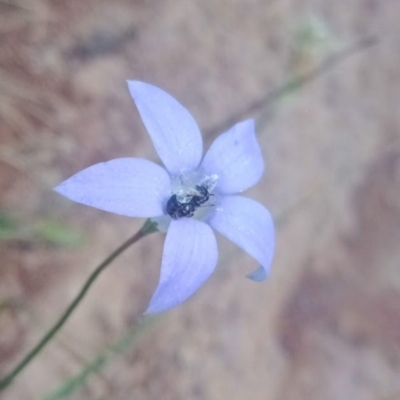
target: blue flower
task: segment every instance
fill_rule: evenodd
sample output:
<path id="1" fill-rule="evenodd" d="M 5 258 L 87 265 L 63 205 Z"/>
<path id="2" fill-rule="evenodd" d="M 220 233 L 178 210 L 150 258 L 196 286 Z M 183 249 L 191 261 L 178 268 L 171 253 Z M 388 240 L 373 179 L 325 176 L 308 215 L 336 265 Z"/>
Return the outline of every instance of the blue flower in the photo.
<path id="1" fill-rule="evenodd" d="M 247 120 L 237 124 L 216 139 L 202 160 L 203 148 L 201 133 L 197 124 L 189 112 L 171 96 L 157 87 L 139 81 L 128 81 L 128 87 L 155 148 L 165 168 L 145 159 L 133 158 L 121 158 L 97 164 L 85 169 L 63 182 L 55 188 L 57 192 L 74 201 L 103 210 L 127 216 L 153 219 L 167 232 L 162 259 L 161 272 L 159 282 L 146 313 L 160 312 L 172 308 L 189 298 L 212 274 L 217 264 L 218 252 L 216 240 L 212 228 L 218 231 L 253 257 L 261 266 L 247 277 L 257 281 L 263 280 L 268 276 L 274 249 L 274 227 L 270 213 L 258 202 L 236 194 L 249 188 L 257 183 L 263 174 L 264 164 L 260 148 L 255 136 L 254 120 Z"/>

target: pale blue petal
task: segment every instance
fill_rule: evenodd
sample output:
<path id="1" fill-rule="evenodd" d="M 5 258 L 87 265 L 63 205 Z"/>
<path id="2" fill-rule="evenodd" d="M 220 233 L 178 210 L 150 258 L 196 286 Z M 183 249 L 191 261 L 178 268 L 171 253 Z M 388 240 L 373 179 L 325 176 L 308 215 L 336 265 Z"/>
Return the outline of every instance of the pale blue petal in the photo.
<path id="1" fill-rule="evenodd" d="M 209 221 L 210 225 L 250 255 L 261 264 L 264 271 L 263 274 L 259 271 L 252 273 L 249 277 L 259 281 L 264 279 L 269 275 L 275 244 L 274 227 L 272 218 L 268 210 L 254 200 L 240 196 L 229 196 L 222 198 L 215 211 Z"/>
<path id="2" fill-rule="evenodd" d="M 176 100 L 166 92 L 152 85 L 137 81 L 127 81 L 130 93 L 134 100 L 140 114 L 143 122 L 151 138 L 156 151 L 167 169 L 172 176 L 178 176 L 185 172 L 195 170 L 199 165 L 202 155 L 202 137 L 198 126 L 196 122 L 189 112 Z"/>
<path id="3" fill-rule="evenodd" d="M 181 303 L 187 299 L 207 280 L 214 270 L 217 262 L 218 254 L 216 239 L 212 230 L 207 224 L 197 220 L 187 218 L 183 218 L 179 220 L 172 220 L 166 236 L 162 261 L 160 280 L 146 313 L 154 313 L 167 310 Z"/>
<path id="4" fill-rule="evenodd" d="M 201 170 L 207 175 L 218 175 L 216 190 L 223 194 L 234 194 L 245 190 L 256 184 L 262 176 L 264 169 L 264 163 L 260 147 L 255 136 L 254 120 L 247 120 L 233 126 L 230 130 L 217 137 L 207 152 L 201 165 Z"/>
<path id="5" fill-rule="evenodd" d="M 259 268 L 252 272 L 247 275 L 247 279 L 248 278 L 254 281 L 259 282 L 264 281 L 268 276 L 267 272 L 263 266 L 259 266 Z"/>
<path id="6" fill-rule="evenodd" d="M 171 184 L 169 175 L 164 168 L 148 160 L 135 158 L 120 158 L 94 165 L 81 171 L 59 184 L 54 190 L 66 197 L 76 202 L 114 213 L 132 217 L 155 217 L 164 214 L 165 204 L 171 194 Z"/>

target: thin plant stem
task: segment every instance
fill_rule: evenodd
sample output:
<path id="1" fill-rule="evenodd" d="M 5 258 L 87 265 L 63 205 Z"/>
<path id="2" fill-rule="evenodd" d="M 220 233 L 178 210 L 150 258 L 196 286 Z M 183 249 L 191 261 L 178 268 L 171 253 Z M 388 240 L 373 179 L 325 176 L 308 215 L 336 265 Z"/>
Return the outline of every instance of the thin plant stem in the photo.
<path id="1" fill-rule="evenodd" d="M 124 336 L 120 338 L 106 349 L 98 354 L 76 374 L 66 380 L 53 390 L 42 398 L 40 400 L 61 400 L 69 398 L 85 385 L 89 379 L 95 374 L 99 374 L 113 359 L 124 354 L 128 350 L 132 351 L 133 345 L 138 345 L 140 337 L 152 327 L 156 321 L 158 322 L 163 318 L 158 315 L 143 318 L 140 322 L 129 328 L 128 332 Z"/>
<path id="2" fill-rule="evenodd" d="M 50 328 L 47 332 L 34 348 L 22 359 L 20 363 L 16 365 L 14 369 L 7 374 L 0 382 L 0 391 L 4 389 L 11 384 L 16 377 L 35 357 L 56 334 L 65 323 L 84 297 L 88 290 L 99 275 L 104 269 L 130 246 L 149 234 L 157 231 L 157 223 L 147 220 L 141 229 L 126 241 L 113 252 L 101 263 L 97 267 L 91 274 L 77 295 L 58 320 L 51 329 Z"/>
<path id="3" fill-rule="evenodd" d="M 248 104 L 241 110 L 239 110 L 225 120 L 210 129 L 204 131 L 204 137 L 208 138 L 213 137 L 218 133 L 224 132 L 234 125 L 238 120 L 242 120 L 260 113 L 263 109 L 267 108 L 281 98 L 291 91 L 299 89 L 325 73 L 331 70 L 340 63 L 364 50 L 368 49 L 379 43 L 378 37 L 374 36 L 367 36 L 336 52 L 329 56 L 316 67 L 305 73 L 287 80 L 281 85 L 264 95 L 260 98 Z"/>

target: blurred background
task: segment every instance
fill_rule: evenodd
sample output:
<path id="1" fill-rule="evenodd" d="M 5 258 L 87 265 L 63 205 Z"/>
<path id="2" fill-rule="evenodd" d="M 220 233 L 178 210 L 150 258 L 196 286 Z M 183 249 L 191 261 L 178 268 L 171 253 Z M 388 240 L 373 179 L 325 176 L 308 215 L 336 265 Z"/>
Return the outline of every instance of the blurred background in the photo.
<path id="1" fill-rule="evenodd" d="M 0 397 L 9 400 L 111 399 L 350 400 L 400 400 L 400 112 L 400 3 L 396 1 L 362 0 L 83 0 L 0 0 L 0 376 L 4 375 L 23 357 L 64 310 L 95 266 L 142 225 L 143 220 L 126 218 L 73 203 L 50 191 L 56 184 L 91 164 L 120 157 L 141 157 L 159 161 L 126 87 L 125 79 L 143 80 L 166 89 L 192 112 L 202 129 L 206 147 L 228 126 L 247 117 L 257 117 L 258 135 L 267 166 L 262 181 L 247 194 L 270 208 L 276 222 L 277 247 L 270 279 L 258 285 L 243 277 L 257 266 L 254 260 L 219 236 L 220 258 L 217 273 L 186 303 L 137 328 L 158 279 L 164 234 L 151 235 L 126 252 L 100 276 L 79 308 L 61 332 Z"/>

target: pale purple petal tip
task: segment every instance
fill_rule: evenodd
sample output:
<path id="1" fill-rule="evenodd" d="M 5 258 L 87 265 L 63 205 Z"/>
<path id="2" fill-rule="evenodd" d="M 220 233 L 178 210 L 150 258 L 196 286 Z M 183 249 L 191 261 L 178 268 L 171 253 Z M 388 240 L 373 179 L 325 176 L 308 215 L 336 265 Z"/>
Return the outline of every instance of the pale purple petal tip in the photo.
<path id="1" fill-rule="evenodd" d="M 257 183 L 263 174 L 264 168 L 264 163 L 260 147 L 255 136 L 254 120 L 247 120 L 233 126 L 232 128 L 215 139 L 210 148 L 207 152 L 201 165 L 202 171 L 208 175 L 217 174 L 218 178 L 216 190 L 223 194 L 232 194 L 240 192 L 249 188 Z"/>
<path id="2" fill-rule="evenodd" d="M 185 218 L 171 222 L 166 238 L 162 260 L 160 281 L 147 309 L 146 314 L 159 312 L 167 310 L 181 303 L 187 299 L 207 280 L 214 270 L 217 262 L 218 254 L 216 240 L 212 229 L 205 223 L 193 219 Z"/>
<path id="3" fill-rule="evenodd" d="M 245 276 L 248 278 L 254 281 L 259 282 L 264 281 L 268 276 L 266 269 L 262 266 L 261 266 L 252 272 Z"/>
<path id="4" fill-rule="evenodd" d="M 198 125 L 187 109 L 183 107 L 180 103 L 167 93 L 159 88 L 149 84 L 137 81 L 127 81 L 130 93 L 134 100 L 144 124 L 151 138 L 156 151 L 167 169 L 172 176 L 178 176 L 185 172 L 195 170 L 199 165 L 202 155 L 202 138 Z"/>
<path id="5" fill-rule="evenodd" d="M 54 190 L 64 196 L 76 202 L 114 213 L 132 217 L 155 217 L 164 214 L 164 206 L 171 192 L 171 184 L 169 175 L 162 167 L 148 160 L 133 158 L 123 158 L 97 164 L 81 171 L 59 184 Z"/>
<path id="6" fill-rule="evenodd" d="M 245 251 L 261 264 L 262 271 L 259 269 L 249 275 L 249 278 L 258 281 L 264 280 L 270 274 L 270 268 L 275 246 L 274 226 L 272 218 L 267 209 L 257 202 L 251 199 L 240 196 L 227 196 L 221 200 L 209 221 L 210 225 L 226 237 Z"/>

